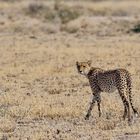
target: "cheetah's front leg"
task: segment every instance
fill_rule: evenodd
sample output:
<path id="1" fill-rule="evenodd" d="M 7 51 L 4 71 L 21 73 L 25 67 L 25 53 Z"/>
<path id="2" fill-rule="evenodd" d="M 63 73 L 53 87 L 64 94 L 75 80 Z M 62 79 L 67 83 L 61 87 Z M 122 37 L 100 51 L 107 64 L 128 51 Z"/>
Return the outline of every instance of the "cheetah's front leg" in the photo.
<path id="1" fill-rule="evenodd" d="M 85 117 L 85 120 L 88 120 L 91 114 L 91 112 L 95 103 L 96 99 L 96 98 L 93 94 L 92 102 L 91 100 L 90 106 Z"/>

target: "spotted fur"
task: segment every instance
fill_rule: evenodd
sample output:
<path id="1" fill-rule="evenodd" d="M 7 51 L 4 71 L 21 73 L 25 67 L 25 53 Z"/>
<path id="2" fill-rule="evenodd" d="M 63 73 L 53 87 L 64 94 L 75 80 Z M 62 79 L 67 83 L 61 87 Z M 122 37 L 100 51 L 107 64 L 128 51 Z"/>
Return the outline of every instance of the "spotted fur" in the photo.
<path id="1" fill-rule="evenodd" d="M 88 62 L 76 62 L 77 69 L 80 74 L 84 75 L 88 78 L 90 86 L 92 90 L 93 96 L 90 106 L 86 115 L 85 119 L 89 119 L 93 107 L 95 103 L 96 102 L 97 102 L 99 114 L 99 118 L 101 116 L 101 112 L 100 108 L 101 98 L 100 93 L 102 92 L 106 92 L 110 93 L 116 91 L 114 90 L 118 90 L 120 96 L 122 100 L 124 107 L 124 113 L 123 117 L 125 120 L 126 116 L 128 117 L 128 121 L 131 121 L 130 110 L 130 104 L 135 115 L 138 115 L 138 113 L 136 109 L 134 107 L 132 102 L 131 81 L 132 81 L 131 78 L 130 73 L 125 69 L 123 69 L 107 70 L 108 71 L 98 68 L 91 67 L 91 61 L 86 61 Z"/>

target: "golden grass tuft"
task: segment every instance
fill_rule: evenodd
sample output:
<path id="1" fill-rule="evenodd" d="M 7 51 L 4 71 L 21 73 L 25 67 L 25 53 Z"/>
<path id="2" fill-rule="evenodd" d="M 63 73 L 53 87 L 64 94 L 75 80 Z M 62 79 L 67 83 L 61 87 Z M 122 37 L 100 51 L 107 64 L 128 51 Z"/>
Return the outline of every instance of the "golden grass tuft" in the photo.
<path id="1" fill-rule="evenodd" d="M 1 118 L 0 119 L 0 131 L 5 133 L 14 132 L 16 128 L 16 124 L 14 120 L 3 117 Z"/>

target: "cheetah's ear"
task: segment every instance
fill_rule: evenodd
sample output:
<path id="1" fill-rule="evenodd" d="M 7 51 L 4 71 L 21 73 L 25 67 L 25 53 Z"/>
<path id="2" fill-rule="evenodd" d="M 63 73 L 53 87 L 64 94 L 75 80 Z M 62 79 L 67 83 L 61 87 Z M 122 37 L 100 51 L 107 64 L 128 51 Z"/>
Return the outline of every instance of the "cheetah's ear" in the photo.
<path id="1" fill-rule="evenodd" d="M 79 64 L 79 62 L 77 60 L 76 63 L 77 67 Z"/>
<path id="2" fill-rule="evenodd" d="M 87 61 L 87 62 L 90 67 L 92 62 L 93 61 L 89 60 Z"/>

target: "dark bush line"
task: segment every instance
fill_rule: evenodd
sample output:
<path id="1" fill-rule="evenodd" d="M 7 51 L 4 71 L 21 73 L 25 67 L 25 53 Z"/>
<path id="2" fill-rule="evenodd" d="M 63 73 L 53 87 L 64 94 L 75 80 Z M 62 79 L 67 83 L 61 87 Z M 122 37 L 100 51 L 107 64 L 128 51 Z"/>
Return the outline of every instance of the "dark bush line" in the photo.
<path id="1" fill-rule="evenodd" d="M 132 29 L 130 30 L 135 33 L 140 33 L 140 24 L 136 24 L 138 25 L 134 25 L 136 26 Z"/>

